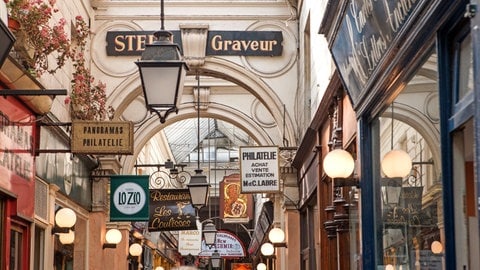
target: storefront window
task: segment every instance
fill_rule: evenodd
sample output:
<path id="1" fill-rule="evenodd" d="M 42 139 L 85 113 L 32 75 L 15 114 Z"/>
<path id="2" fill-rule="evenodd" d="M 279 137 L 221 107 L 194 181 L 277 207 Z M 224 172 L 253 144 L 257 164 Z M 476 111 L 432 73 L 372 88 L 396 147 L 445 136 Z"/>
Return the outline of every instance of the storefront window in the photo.
<path id="1" fill-rule="evenodd" d="M 35 233 L 34 238 L 35 236 L 34 247 L 34 270 L 42 270 L 45 262 L 45 247 L 44 249 L 45 241 L 45 229 L 36 225 L 34 234 Z"/>
<path id="2" fill-rule="evenodd" d="M 449 253 L 455 256 L 455 265 L 457 269 L 476 269 L 480 263 L 479 228 L 477 209 L 478 204 L 476 190 L 475 165 L 476 161 L 475 146 L 475 138 L 479 136 L 474 132 L 474 122 L 473 117 L 478 117 L 478 113 L 474 116 L 474 107 L 479 105 L 474 103 L 473 91 L 474 79 L 473 75 L 479 72 L 474 72 L 473 61 L 472 39 L 470 31 L 470 25 L 468 21 L 463 20 L 441 39 L 448 49 L 449 54 L 444 57 L 448 64 L 449 79 L 452 83 L 451 87 L 445 89 L 458 97 L 449 111 L 448 120 L 449 136 L 444 138 L 444 150 L 447 154 L 445 160 L 448 165 L 449 169 L 446 175 L 448 182 L 450 194 L 447 207 L 453 210 L 453 217 L 446 222 L 447 228 L 453 228 L 447 232 L 447 237 L 454 245 L 454 253 Z"/>
<path id="3" fill-rule="evenodd" d="M 0 243 L 5 243 L 5 238 L 3 232 L 4 232 L 5 218 L 5 203 L 4 199 L 0 196 Z M 0 244 L 0 254 L 5 254 L 4 248 L 5 248 L 4 244 Z M 0 256 L 0 265 L 4 265 L 4 256 Z"/>
<path id="4" fill-rule="evenodd" d="M 381 269 L 444 269 L 444 242 L 442 180 L 440 146 L 439 107 L 437 75 L 437 56 L 433 52 L 389 107 L 379 118 L 378 143 L 380 164 L 377 168 L 379 177 L 377 187 L 379 201 L 379 230 L 377 242 L 382 248 L 378 256 L 383 256 L 378 261 Z M 393 153 L 404 155 L 404 159 L 396 159 L 390 168 L 386 157 Z M 401 169 L 406 165 L 406 170 Z"/>
<path id="5" fill-rule="evenodd" d="M 24 239 L 23 234 L 23 230 L 19 227 L 13 226 L 10 232 L 10 250 L 9 269 L 13 270 L 17 270 L 24 269 L 22 264 L 24 256 L 23 249 L 24 249 L 23 245 Z"/>

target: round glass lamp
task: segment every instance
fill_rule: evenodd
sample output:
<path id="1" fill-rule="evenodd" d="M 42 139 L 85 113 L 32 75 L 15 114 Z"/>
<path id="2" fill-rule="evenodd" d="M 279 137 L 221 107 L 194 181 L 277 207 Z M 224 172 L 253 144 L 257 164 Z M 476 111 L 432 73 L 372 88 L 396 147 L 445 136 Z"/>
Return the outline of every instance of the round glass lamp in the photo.
<path id="1" fill-rule="evenodd" d="M 130 245 L 129 250 L 129 254 L 132 256 L 140 256 L 142 252 L 142 247 L 141 245 L 137 243 L 132 243 L 134 244 Z"/>
<path id="2" fill-rule="evenodd" d="M 383 159 L 381 163 L 381 167 L 383 172 L 387 177 L 392 178 L 402 178 L 406 176 L 410 173 L 412 166 L 412 162 L 410 156 L 405 151 L 401 150 L 392 150 L 386 154 Z"/>
<path id="3" fill-rule="evenodd" d="M 257 264 L 256 269 L 257 270 L 266 270 L 267 268 L 266 264 L 262 262 L 262 263 Z"/>
<path id="4" fill-rule="evenodd" d="M 388 264 L 387 266 L 386 264 L 385 270 L 394 270 L 395 269 L 393 265 L 392 264 Z"/>
<path id="5" fill-rule="evenodd" d="M 342 149 L 336 149 L 329 152 L 325 157 L 323 163 L 323 168 L 326 174 L 331 178 L 348 178 L 353 172 L 355 164 L 353 157 L 350 153 Z"/>
<path id="6" fill-rule="evenodd" d="M 63 208 L 59 210 L 58 210 L 55 215 L 55 222 L 58 227 L 65 228 L 70 228 L 74 226 L 76 222 L 76 215 L 75 213 L 72 209 L 68 208 Z"/>
<path id="7" fill-rule="evenodd" d="M 267 256 L 272 256 L 274 253 L 274 248 L 273 244 L 267 242 L 263 244 L 262 243 L 261 250 L 262 255 Z"/>
<path id="8" fill-rule="evenodd" d="M 272 228 L 269 233 L 268 235 L 269 239 L 273 244 L 280 243 L 284 242 L 285 238 L 285 234 L 283 230 L 279 228 Z"/>
<path id="9" fill-rule="evenodd" d="M 158 266 L 154 269 L 157 270 L 163 270 L 165 269 L 161 266 Z"/>
<path id="10" fill-rule="evenodd" d="M 432 253 L 437 254 L 438 254 L 442 253 L 443 249 L 443 246 L 441 242 L 439 241 L 433 241 L 431 245 L 431 249 Z"/>
<path id="11" fill-rule="evenodd" d="M 106 232 L 105 239 L 106 243 L 111 244 L 116 244 L 120 243 L 122 239 L 122 235 L 120 231 L 117 229 L 111 229 Z"/>
<path id="12" fill-rule="evenodd" d="M 70 229 L 68 233 L 60 233 L 59 236 L 59 240 L 63 245 L 72 244 L 74 242 L 75 238 L 75 233 L 71 230 Z"/>

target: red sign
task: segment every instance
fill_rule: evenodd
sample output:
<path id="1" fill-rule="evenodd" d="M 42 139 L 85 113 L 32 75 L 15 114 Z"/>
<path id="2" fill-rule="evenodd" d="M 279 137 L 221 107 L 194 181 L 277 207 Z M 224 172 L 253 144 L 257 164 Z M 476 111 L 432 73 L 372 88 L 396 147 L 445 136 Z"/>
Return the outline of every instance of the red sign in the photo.
<path id="1" fill-rule="evenodd" d="M 253 210 L 253 195 L 241 193 L 240 178 L 240 174 L 233 174 L 225 177 L 220 183 L 220 212 L 221 218 L 223 218 L 225 223 L 248 223 L 253 216 L 252 214 Z"/>
<path id="2" fill-rule="evenodd" d="M 34 203 L 32 199 L 35 191 L 34 186 L 34 148 L 35 144 L 34 140 L 35 136 L 35 118 L 29 110 L 18 101 L 12 98 L 0 98 L 0 187 L 14 194 L 17 198 L 17 215 L 34 218 Z"/>

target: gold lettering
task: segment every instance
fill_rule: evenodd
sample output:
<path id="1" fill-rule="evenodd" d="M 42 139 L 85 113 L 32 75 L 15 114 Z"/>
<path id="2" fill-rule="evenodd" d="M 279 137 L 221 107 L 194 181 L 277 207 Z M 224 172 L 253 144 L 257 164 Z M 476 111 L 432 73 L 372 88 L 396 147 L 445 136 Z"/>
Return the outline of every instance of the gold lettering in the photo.
<path id="1" fill-rule="evenodd" d="M 140 48 L 144 48 L 146 43 L 147 36 L 145 35 L 138 35 L 137 37 L 137 41 L 136 50 L 139 50 Z"/>
<path id="2" fill-rule="evenodd" d="M 126 35 L 125 37 L 127 40 L 127 46 L 128 44 L 127 49 L 129 51 L 133 51 L 133 39 L 136 37 L 133 35 Z"/>
<path id="3" fill-rule="evenodd" d="M 120 52 L 124 50 L 125 48 L 125 44 L 123 40 L 124 40 L 124 36 L 120 35 L 118 36 L 116 36 L 115 39 L 114 44 L 115 42 L 115 51 Z"/>
<path id="4" fill-rule="evenodd" d="M 211 46 L 213 50 L 217 51 L 222 50 L 222 40 L 220 35 L 215 35 L 212 39 Z M 217 41 L 218 40 L 220 41 Z"/>
<path id="5" fill-rule="evenodd" d="M 225 42 L 224 40 L 224 44 L 223 49 L 225 50 L 229 50 L 229 46 L 233 43 L 232 42 L 231 40 L 226 40 Z"/>
<path id="6" fill-rule="evenodd" d="M 237 51 L 241 51 L 244 46 L 243 47 L 240 45 L 244 43 L 244 41 L 241 42 L 237 40 L 232 40 L 234 41 L 230 41 L 234 44 L 232 46 L 232 50 Z"/>
<path id="7" fill-rule="evenodd" d="M 251 42 L 251 44 L 250 48 L 255 51 L 257 51 L 259 46 L 259 42 L 255 40 Z"/>

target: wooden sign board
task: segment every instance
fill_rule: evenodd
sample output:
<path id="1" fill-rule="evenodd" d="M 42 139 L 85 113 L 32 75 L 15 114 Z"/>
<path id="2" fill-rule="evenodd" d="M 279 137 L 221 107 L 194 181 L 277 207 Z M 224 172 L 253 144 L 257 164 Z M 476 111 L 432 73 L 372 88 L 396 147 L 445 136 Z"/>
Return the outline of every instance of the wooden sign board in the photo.
<path id="1" fill-rule="evenodd" d="M 116 122 L 108 121 L 72 121 L 71 151 L 72 153 L 93 154 L 133 154 L 133 123 L 128 121 L 120 121 Z"/>

